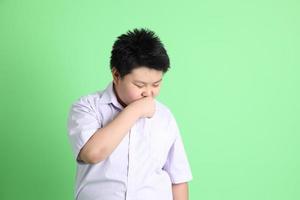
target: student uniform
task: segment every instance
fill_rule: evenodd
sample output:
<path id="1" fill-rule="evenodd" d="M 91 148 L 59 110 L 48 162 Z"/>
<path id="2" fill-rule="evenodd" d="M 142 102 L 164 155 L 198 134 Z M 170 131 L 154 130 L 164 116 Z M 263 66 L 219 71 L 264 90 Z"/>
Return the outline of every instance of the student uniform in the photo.
<path id="1" fill-rule="evenodd" d="M 192 176 L 190 167 L 176 121 L 170 110 L 159 101 L 155 100 L 156 111 L 152 118 L 139 118 L 131 128 L 121 142 L 106 159 L 96 164 L 87 164 L 77 160 L 80 150 L 97 130 L 110 122 L 123 110 L 123 106 L 118 102 L 113 89 L 113 82 L 110 82 L 105 90 L 100 91 L 78 98 L 72 105 L 69 112 L 68 123 L 68 137 L 72 147 L 77 166 L 76 173 L 75 196 L 75 200 L 172 200 L 172 184 L 187 182 L 192 180 Z"/>

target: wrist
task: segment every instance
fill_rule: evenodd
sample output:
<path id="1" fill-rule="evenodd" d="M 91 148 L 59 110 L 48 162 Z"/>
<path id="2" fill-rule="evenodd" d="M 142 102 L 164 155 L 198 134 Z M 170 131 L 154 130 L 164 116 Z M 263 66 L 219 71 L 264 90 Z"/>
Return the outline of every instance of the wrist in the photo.
<path id="1" fill-rule="evenodd" d="M 141 114 L 141 110 L 139 108 L 138 110 L 136 106 L 133 106 L 133 104 L 129 104 L 124 110 L 126 113 L 127 111 L 132 118 L 133 116 L 135 120 L 138 120 L 140 118 Z"/>

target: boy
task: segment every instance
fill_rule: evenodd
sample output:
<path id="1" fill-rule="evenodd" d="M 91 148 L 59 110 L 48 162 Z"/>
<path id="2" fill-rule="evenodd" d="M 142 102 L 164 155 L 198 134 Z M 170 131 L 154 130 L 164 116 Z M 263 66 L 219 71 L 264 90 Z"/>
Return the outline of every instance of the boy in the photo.
<path id="1" fill-rule="evenodd" d="M 193 178 L 176 121 L 170 110 L 164 105 L 155 99 L 159 92 L 162 81 L 163 75 L 169 69 L 169 58 L 163 45 L 154 32 L 147 29 L 135 29 L 118 37 L 113 46 L 110 63 L 113 80 L 105 89 L 80 98 L 71 107 L 68 120 L 68 135 L 75 155 L 77 166 L 75 199 L 80 200 L 183 200 L 188 200 L 188 182 Z"/>

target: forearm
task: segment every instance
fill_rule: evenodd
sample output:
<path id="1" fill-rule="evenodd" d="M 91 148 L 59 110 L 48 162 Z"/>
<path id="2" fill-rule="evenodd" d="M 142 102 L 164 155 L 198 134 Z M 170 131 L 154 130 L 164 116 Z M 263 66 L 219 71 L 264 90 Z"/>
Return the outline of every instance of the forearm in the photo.
<path id="1" fill-rule="evenodd" d="M 100 129 L 97 130 L 82 149 L 80 153 L 80 159 L 87 163 L 95 164 L 105 159 L 109 156 L 122 140 L 130 129 L 139 118 L 139 114 L 137 112 L 133 107 L 128 106 L 116 116 L 116 118 Z"/>
<path id="2" fill-rule="evenodd" d="M 179 184 L 172 184 L 172 190 L 173 196 L 173 200 L 187 200 L 189 199 L 188 192 L 188 183 L 181 183 Z"/>

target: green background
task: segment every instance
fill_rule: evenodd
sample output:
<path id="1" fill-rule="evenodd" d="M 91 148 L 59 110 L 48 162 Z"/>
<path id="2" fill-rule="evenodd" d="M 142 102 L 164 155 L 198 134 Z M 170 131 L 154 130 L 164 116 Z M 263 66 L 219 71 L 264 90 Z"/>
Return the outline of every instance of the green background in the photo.
<path id="1" fill-rule="evenodd" d="M 112 45 L 118 35 L 134 28 L 149 28 L 157 33 L 167 48 L 171 61 L 171 69 L 165 76 L 159 100 L 170 107 L 178 122 L 193 172 L 193 181 L 189 182 L 191 200 L 300 200 L 300 103 L 299 87 L 300 83 L 300 38 L 300 3 L 296 0 L 263 0 L 241 1 L 236 0 L 170 1 L 146 1 L 54 0 L 50 1 L 32 0 L 0 0 L 0 72 L 1 88 L 0 195 L 0 199 L 61 200 L 72 199 L 75 174 L 75 165 L 67 135 L 66 123 L 69 107 L 79 97 L 104 88 L 112 78 L 109 69 L 109 58 Z"/>

